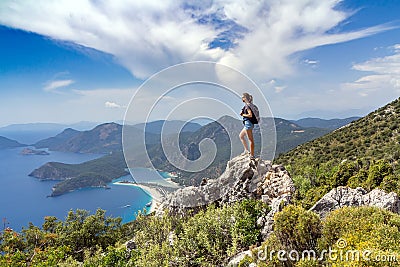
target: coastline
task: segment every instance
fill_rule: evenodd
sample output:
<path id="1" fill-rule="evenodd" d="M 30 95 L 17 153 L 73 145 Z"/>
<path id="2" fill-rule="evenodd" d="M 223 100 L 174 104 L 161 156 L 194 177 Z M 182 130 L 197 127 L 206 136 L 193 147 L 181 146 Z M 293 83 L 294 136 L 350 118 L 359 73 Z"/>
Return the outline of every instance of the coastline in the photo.
<path id="1" fill-rule="evenodd" d="M 149 206 L 146 205 L 145 209 L 147 210 L 147 214 L 150 214 L 156 211 L 160 206 L 165 196 L 169 193 L 181 187 L 178 183 L 172 181 L 172 178 L 177 176 L 174 173 L 157 170 L 157 171 L 163 178 L 164 185 L 159 183 L 148 181 L 150 182 L 137 182 L 130 179 L 129 177 L 125 179 L 123 178 L 127 176 L 120 177 L 112 182 L 113 185 L 121 185 L 138 187 L 148 195 L 151 197 L 151 205 Z"/>
<path id="2" fill-rule="evenodd" d="M 130 183 L 126 183 L 118 181 L 113 183 L 115 185 L 124 185 L 137 187 L 141 189 L 147 194 L 151 197 L 151 204 L 150 208 L 147 212 L 149 214 L 153 212 L 158 208 L 161 203 L 163 196 L 164 198 L 165 193 L 159 190 L 162 190 L 156 187 L 151 184 L 146 184 Z M 145 208 L 148 209 L 148 207 Z"/>

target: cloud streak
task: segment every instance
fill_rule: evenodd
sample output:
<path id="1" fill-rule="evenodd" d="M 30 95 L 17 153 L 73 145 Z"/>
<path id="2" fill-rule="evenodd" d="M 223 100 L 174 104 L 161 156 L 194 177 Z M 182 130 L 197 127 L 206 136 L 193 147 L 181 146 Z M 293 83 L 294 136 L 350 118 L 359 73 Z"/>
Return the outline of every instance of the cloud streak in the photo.
<path id="1" fill-rule="evenodd" d="M 17 1 L 3 0 L 0 4 L 0 23 L 8 26 L 38 33 L 56 39 L 69 41 L 114 55 L 120 63 L 130 70 L 134 76 L 144 79 L 165 67 L 186 61 L 205 60 L 216 61 L 236 68 L 261 81 L 292 74 L 295 70 L 290 58 L 295 53 L 319 46 L 343 42 L 365 37 L 392 28 L 389 26 L 377 26 L 352 32 L 340 32 L 339 25 L 352 15 L 350 12 L 341 11 L 336 8 L 340 0 L 306 0 L 292 1 L 288 0 L 276 1 L 271 0 L 257 1 L 229 1 L 225 0 L 190 2 L 172 0 L 132 1 L 117 0 L 113 1 L 65 0 L 56 1 L 38 0 Z M 221 36 L 225 37 L 220 43 L 229 43 L 226 47 L 213 45 Z"/>
<path id="2" fill-rule="evenodd" d="M 53 92 L 58 89 L 61 88 L 66 87 L 74 83 L 75 81 L 69 79 L 67 80 L 58 80 L 47 82 L 46 86 L 43 89 L 48 92 Z"/>
<path id="3" fill-rule="evenodd" d="M 397 44 L 388 48 L 392 50 L 392 54 L 382 57 L 374 58 L 365 62 L 354 64 L 352 68 L 362 72 L 369 72 L 370 74 L 364 76 L 351 83 L 345 83 L 345 88 L 358 91 L 361 96 L 366 96 L 372 93 L 387 94 L 394 94 L 396 95 L 400 93 L 400 45 Z"/>

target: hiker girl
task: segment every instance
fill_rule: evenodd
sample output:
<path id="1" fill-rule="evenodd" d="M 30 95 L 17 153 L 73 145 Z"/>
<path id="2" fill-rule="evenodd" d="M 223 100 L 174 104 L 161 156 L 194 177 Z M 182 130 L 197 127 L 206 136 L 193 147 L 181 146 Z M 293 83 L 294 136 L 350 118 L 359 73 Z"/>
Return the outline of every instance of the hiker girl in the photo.
<path id="1" fill-rule="evenodd" d="M 244 127 L 239 135 L 241 141 L 244 147 L 244 153 L 250 154 L 250 159 L 255 159 L 254 154 L 254 143 L 253 132 L 254 124 L 258 124 L 259 116 L 258 108 L 253 104 L 253 97 L 247 93 L 243 93 L 242 100 L 245 104 L 240 114 L 243 118 Z M 249 146 L 246 137 L 246 135 L 248 139 L 250 144 L 250 151 Z"/>

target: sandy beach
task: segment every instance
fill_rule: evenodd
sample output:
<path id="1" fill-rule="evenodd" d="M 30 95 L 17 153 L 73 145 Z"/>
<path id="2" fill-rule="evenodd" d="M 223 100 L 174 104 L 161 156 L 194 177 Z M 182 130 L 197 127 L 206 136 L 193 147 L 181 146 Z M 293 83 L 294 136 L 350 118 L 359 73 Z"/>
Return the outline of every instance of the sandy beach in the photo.
<path id="1" fill-rule="evenodd" d="M 121 185 L 125 185 L 137 187 L 141 188 L 144 191 L 149 195 L 150 195 L 152 199 L 152 203 L 150 207 L 150 210 L 148 210 L 148 213 L 151 213 L 155 211 L 161 203 L 162 200 L 166 193 L 162 188 L 158 187 L 155 185 L 148 183 L 149 184 L 129 183 L 120 182 L 116 182 L 112 184 Z M 145 208 L 148 209 L 148 207 Z"/>

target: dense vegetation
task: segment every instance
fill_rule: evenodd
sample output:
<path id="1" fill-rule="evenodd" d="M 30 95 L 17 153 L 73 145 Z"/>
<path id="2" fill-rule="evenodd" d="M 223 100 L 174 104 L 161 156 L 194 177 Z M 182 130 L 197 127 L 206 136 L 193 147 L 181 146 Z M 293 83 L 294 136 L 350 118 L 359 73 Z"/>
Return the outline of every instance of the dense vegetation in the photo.
<path id="1" fill-rule="evenodd" d="M 368 190 L 378 187 L 388 192 L 393 191 L 400 194 L 400 167 L 399 163 L 400 155 L 400 133 L 398 128 L 400 113 L 400 98 L 383 107 L 363 118 L 353 122 L 347 126 L 312 141 L 305 143 L 278 157 L 275 161 L 286 166 L 290 172 L 297 188 L 296 201 L 301 203 L 305 208 L 309 208 L 320 198 L 331 189 L 338 186 L 349 186 L 353 188 L 360 186 Z"/>
<path id="2" fill-rule="evenodd" d="M 54 217 L 46 217 L 41 229 L 31 224 L 20 233 L 7 229 L 0 234 L 0 266 L 155 266 L 225 266 L 231 257 L 243 250 L 251 249 L 253 255 L 242 260 L 239 266 L 247 266 L 251 263 L 255 263 L 259 266 L 310 266 L 314 267 L 331 266 L 397 266 L 400 259 L 400 215 L 376 207 L 347 207 L 331 212 L 323 221 L 314 213 L 291 204 L 275 215 L 274 231 L 264 242 L 260 238 L 260 230 L 256 224 L 257 217 L 269 210 L 261 201 L 246 200 L 230 206 L 217 207 L 211 206 L 195 215 L 180 216 L 166 213 L 162 216 L 146 216 L 140 213 L 134 222 L 121 226 L 121 218 L 106 218 L 104 211 L 98 210 L 93 216 L 82 210 L 70 211 L 64 222 Z M 130 239 L 129 250 L 124 244 Z"/>
<path id="3" fill-rule="evenodd" d="M 23 229 L 21 233 L 17 233 L 9 229 L 3 231 L 0 237 L 0 266 L 81 266 L 80 261 L 85 266 L 199 266 L 219 266 L 227 263 L 228 258 L 260 241 L 260 233 L 256 221 L 259 216 L 267 211 L 267 207 L 260 201 L 247 200 L 230 206 L 217 207 L 211 206 L 197 214 L 193 216 L 172 215 L 167 212 L 162 216 L 147 216 L 140 214 L 134 222 L 122 226 L 120 218 L 106 218 L 104 211 L 98 210 L 93 216 L 82 210 L 70 211 L 64 222 L 58 220 L 54 217 L 46 217 L 41 229 L 31 224 L 27 229 Z M 126 250 L 124 243 L 133 237 L 133 247 L 130 251 Z"/>
<path id="4" fill-rule="evenodd" d="M 126 164 L 122 152 L 115 152 L 97 159 L 78 164 L 67 164 L 54 162 L 48 163 L 31 173 L 30 175 L 42 179 L 55 179 L 64 180 L 54 186 L 52 196 L 56 196 L 80 188 L 95 186 L 105 186 L 112 181 L 112 180 L 128 174 Z M 53 174 L 57 173 L 57 177 Z"/>
<path id="5" fill-rule="evenodd" d="M 339 163 L 344 160 L 368 159 L 366 160 L 386 159 L 391 162 L 397 161 L 400 157 L 400 133 L 398 128 L 400 115 L 400 98 L 391 103 L 348 125 L 332 132 L 322 137 L 298 146 L 289 152 L 282 155 L 277 159 L 280 163 L 292 165 L 297 165 L 297 163 L 305 158 L 316 165 L 332 160 Z"/>
<path id="6" fill-rule="evenodd" d="M 252 251 L 253 256 L 245 258 L 239 266 L 247 266 L 251 263 L 255 263 L 261 267 L 291 266 L 302 267 L 342 266 L 346 267 L 361 266 L 374 266 L 378 267 L 398 266 L 400 259 L 400 249 L 398 245 L 400 241 L 400 215 L 376 207 L 347 207 L 336 210 L 330 213 L 325 220 L 321 221 L 319 217 L 314 213 L 297 206 L 286 206 L 283 211 L 275 215 L 275 225 L 274 232 L 263 242 L 262 246 Z"/>

